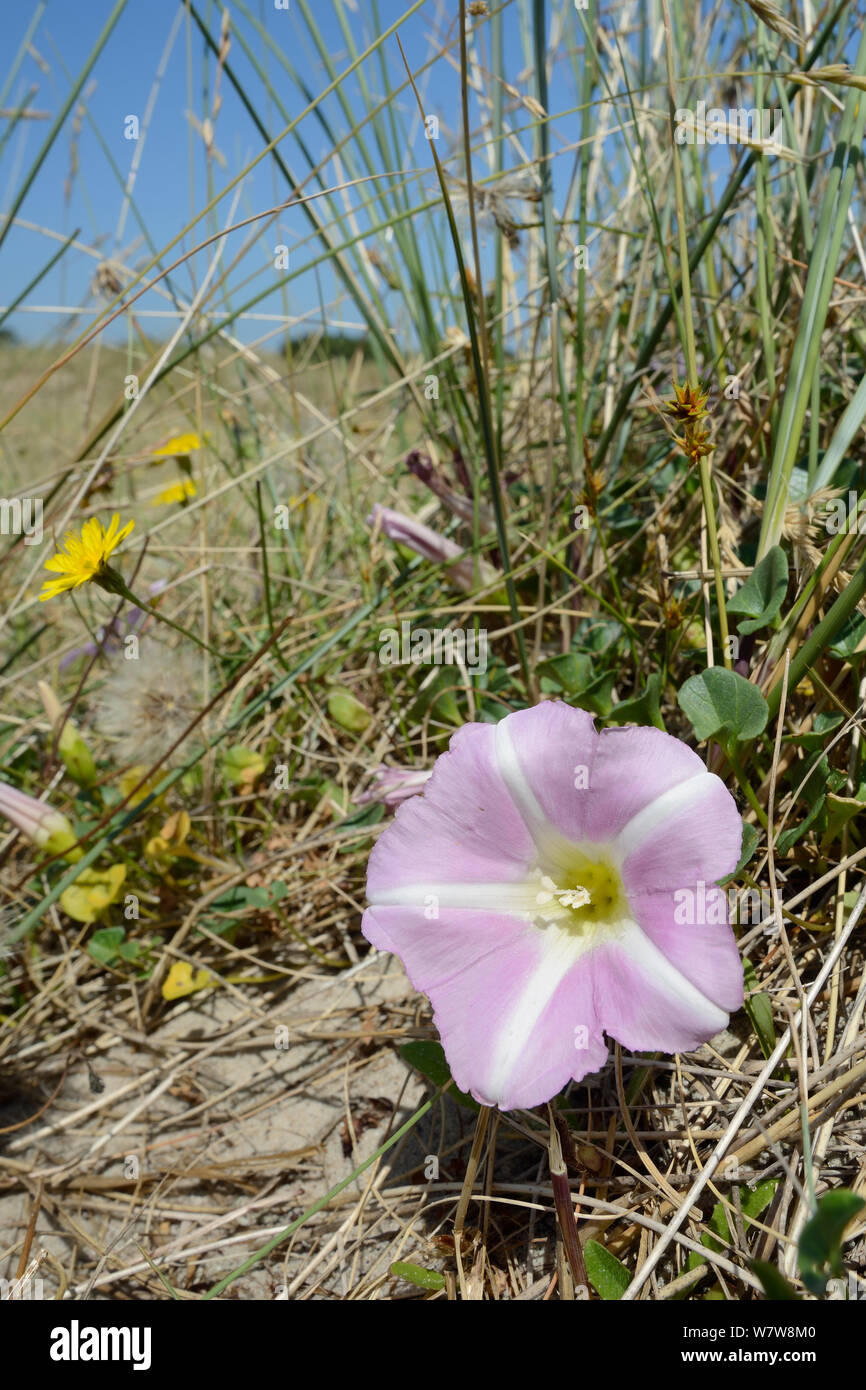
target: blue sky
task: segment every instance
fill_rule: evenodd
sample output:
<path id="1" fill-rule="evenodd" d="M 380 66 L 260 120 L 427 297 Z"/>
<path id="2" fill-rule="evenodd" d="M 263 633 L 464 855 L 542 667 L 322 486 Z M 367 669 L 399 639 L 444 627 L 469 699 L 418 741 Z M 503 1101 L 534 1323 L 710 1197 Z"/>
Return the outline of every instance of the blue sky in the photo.
<path id="1" fill-rule="evenodd" d="M 83 110 L 71 112 L 16 217 L 0 252 L 0 304 L 9 305 L 77 227 L 85 248 L 70 248 L 25 300 L 30 312 L 17 311 L 6 322 L 26 340 L 77 334 L 92 322 L 91 309 L 102 303 L 89 288 L 100 256 L 117 256 L 135 271 L 151 257 L 148 241 L 161 250 L 261 151 L 264 142 L 237 93 L 222 75 L 214 144 L 226 164 L 208 163 L 200 125 L 213 104 L 216 61 L 179 0 L 129 0 L 85 84 Z M 0 210 L 9 207 L 112 12 L 116 0 L 31 0 L 6 6 L 0 81 L 6 111 L 26 103 L 50 118 L 19 121 L 9 136 L 9 120 L 0 120 Z M 231 0 L 232 39 L 228 60 L 270 135 L 286 125 L 263 81 L 263 70 L 290 120 L 322 89 L 330 82 L 323 55 L 316 50 L 302 16 L 303 0 L 290 0 L 291 10 L 276 9 L 274 0 Z M 399 29 L 410 64 L 416 71 L 449 38 L 454 62 L 442 56 L 420 81 L 426 109 L 440 112 L 444 134 L 437 147 L 444 159 L 455 153 L 461 125 L 455 55 L 457 0 L 427 0 Z M 263 227 L 257 245 L 246 230 L 224 238 L 224 268 L 245 248 L 218 306 L 235 308 L 276 279 L 272 259 L 276 243 L 289 246 L 294 269 L 310 262 L 316 254 L 306 215 L 295 206 L 280 215 L 279 227 Z M 405 13 L 413 0 L 308 0 L 327 56 L 339 73 L 351 60 L 338 17 L 343 16 L 360 51 Z M 424 170 L 411 184 L 411 205 L 436 196 L 436 181 L 414 100 L 405 92 L 396 103 L 393 147 L 382 153 L 369 130 L 365 135 L 375 171 Z M 270 293 L 252 312 L 280 316 L 317 314 L 323 302 L 329 322 L 358 324 L 358 311 L 344 298 L 328 265 L 302 273 L 283 293 Z M 555 60 L 550 88 L 551 111 L 569 113 L 576 104 L 574 52 L 583 34 L 570 7 L 548 6 L 566 18 L 554 37 Z M 503 18 L 507 77 L 526 97 L 535 94 L 530 52 L 525 51 L 531 7 L 527 0 L 505 0 Z M 354 124 L 333 93 L 298 130 L 314 162 L 325 157 Z M 242 181 L 233 221 L 281 203 L 291 190 L 269 156 Z M 555 203 L 561 212 L 572 173 L 580 118 L 568 113 L 552 121 L 551 148 L 566 150 L 553 164 Z M 226 224 L 234 194 L 230 194 L 169 254 L 172 260 Z M 172 308 L 153 292 L 135 305 L 142 324 L 157 340 L 167 338 L 175 319 L 148 317 Z M 171 284 L 188 302 L 206 271 L 213 249 L 199 253 L 176 271 Z M 609 141 L 613 190 L 631 156 L 617 134 Z M 294 135 L 278 146 L 297 178 L 309 172 Z M 222 8 L 212 0 L 195 0 L 205 26 L 218 40 Z M 395 37 L 381 46 L 393 86 L 402 80 L 403 70 Z M 363 77 L 375 96 L 385 91 L 378 53 L 363 64 Z M 732 150 L 707 149 L 708 175 L 727 176 Z M 692 88 L 691 97 L 717 103 L 723 88 L 711 75 Z M 508 164 L 535 153 L 533 132 L 508 145 Z M 371 225 L 361 205 L 370 185 L 348 193 L 361 232 Z M 238 336 L 250 342 L 270 326 L 249 318 L 234 325 Z M 133 204 L 123 212 L 123 185 L 138 155 Z M 343 85 L 353 110 L 364 110 L 357 75 Z M 125 121 L 132 114 L 142 125 L 139 143 L 124 138 Z M 151 118 L 143 121 L 158 72 L 170 44 Z M 482 62 L 489 61 L 490 24 L 479 25 Z M 591 215 L 618 221 L 615 193 L 607 208 L 593 207 Z M 32 25 L 31 47 L 15 71 L 16 55 Z M 326 182 L 348 177 L 348 168 L 329 164 Z M 530 113 L 519 107 L 511 124 L 532 126 Z M 442 268 L 426 260 L 433 283 L 442 287 Z M 121 341 L 128 330 L 122 319 L 106 333 Z M 63 305 L 81 307 L 76 317 L 49 311 Z M 616 24 L 616 6 L 604 13 L 607 29 Z M 474 176 L 490 172 L 479 154 Z M 613 120 L 611 109 L 601 106 L 598 117 Z M 281 66 L 280 53 L 295 71 L 295 77 Z M 523 217 L 535 216 L 530 205 L 522 204 Z M 413 132 L 403 145 L 396 131 Z M 721 35 L 721 52 L 733 41 Z"/>
<path id="2" fill-rule="evenodd" d="M 176 30 L 140 155 L 133 196 L 154 247 L 161 248 L 262 149 L 263 139 L 224 74 L 219 88 L 222 102 L 215 126 L 215 145 L 227 164 L 212 163 L 209 186 L 204 142 L 188 113 L 201 122 L 212 99 L 216 65 L 197 28 L 174 0 L 129 0 L 85 86 L 87 112 L 76 124 L 71 113 L 17 216 L 54 234 L 54 240 L 31 227 L 12 227 L 0 253 L 0 302 L 8 305 L 58 248 L 58 240 L 80 227 L 79 241 L 137 267 L 147 256 L 147 245 L 133 207 L 127 209 L 117 242 L 125 181 L 138 147 L 124 136 L 126 117 L 137 114 L 141 125 L 170 36 Z M 4 14 L 6 76 L 34 17 L 39 19 L 31 45 L 4 99 L 6 110 L 26 103 L 52 118 L 20 121 L 0 153 L 0 206 L 6 211 L 113 10 L 113 0 L 50 1 L 46 4 L 19 4 Z M 304 108 L 305 100 L 253 24 L 255 19 L 296 67 L 314 95 L 330 80 L 294 2 L 291 11 L 276 10 L 273 0 L 246 0 L 247 15 L 232 5 L 233 20 L 252 47 L 291 118 Z M 27 298 L 28 305 L 95 306 L 89 287 L 98 260 L 73 247 Z M 362 0 L 342 6 L 360 50 L 404 14 L 412 0 Z M 273 206 L 287 196 L 287 184 L 268 158 L 244 180 L 234 220 Z M 235 33 L 228 57 L 269 131 L 276 134 L 284 125 Z M 264 266 L 269 245 L 309 237 L 309 224 L 295 208 L 282 215 L 280 234 L 268 232 L 260 247 L 248 250 L 235 281 Z M 419 66 L 429 54 L 428 41 L 441 10 L 427 3 L 400 28 L 410 64 Z M 22 338 L 52 337 L 61 323 L 68 333 L 78 333 L 91 319 L 17 312 L 7 322 Z M 337 71 L 351 61 L 332 0 L 311 0 L 311 7 Z M 311 274 L 291 287 L 291 312 L 315 310 L 320 292 L 328 299 L 336 287 L 324 269 L 319 284 Z M 319 122 L 309 118 L 299 127 L 315 160 L 328 154 L 332 144 Z M 189 296 L 204 274 L 211 253 L 203 253 L 176 275 L 178 293 Z M 231 203 L 231 193 L 178 249 L 186 249 L 225 222 Z M 457 111 L 453 68 L 440 63 L 436 71 L 443 101 L 456 128 Z M 351 124 L 334 96 L 322 106 L 339 138 Z M 198 0 L 199 12 L 212 35 L 219 37 L 221 9 L 210 0 Z M 430 165 L 423 134 L 412 149 L 399 152 L 404 166 Z M 307 170 L 296 146 L 288 139 L 279 147 L 302 177 Z M 364 63 L 365 78 L 376 92 L 382 89 L 377 58 Z M 392 80 L 400 71 L 399 49 L 391 37 L 386 49 Z M 155 337 L 167 336 L 172 320 L 146 320 Z M 283 312 L 284 298 L 272 296 L 258 311 Z M 244 234 L 227 238 L 226 261 L 240 247 Z M 150 296 L 139 307 L 157 311 L 170 306 Z M 414 116 L 412 102 L 401 97 L 404 120 Z M 263 325 L 245 325 L 242 337 L 254 337 Z M 374 149 L 377 168 L 394 168 Z M 261 272 L 244 297 L 264 285 Z M 358 89 L 351 79 L 345 89 L 352 100 Z"/>

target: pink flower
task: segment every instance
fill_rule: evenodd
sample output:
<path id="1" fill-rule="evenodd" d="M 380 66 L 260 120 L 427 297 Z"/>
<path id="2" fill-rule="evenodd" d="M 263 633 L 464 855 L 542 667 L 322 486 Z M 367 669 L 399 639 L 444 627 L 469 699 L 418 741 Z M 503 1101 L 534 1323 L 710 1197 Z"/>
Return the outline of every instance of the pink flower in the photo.
<path id="1" fill-rule="evenodd" d="M 363 932 L 372 945 L 399 955 L 415 988 L 429 995 L 454 1080 L 482 1103 L 506 1110 L 537 1105 L 604 1064 L 608 1051 L 605 1032 L 631 1050 L 688 1051 L 718 1033 L 743 1000 L 743 975 L 722 889 L 702 890 L 734 870 L 741 850 L 742 824 L 733 796 L 688 746 L 656 728 L 628 727 L 595 731 L 591 714 L 551 700 L 491 724 L 469 724 L 457 732 L 423 792 L 400 807 L 370 856 Z M 683 913 L 682 905 L 699 897 L 701 910 Z M 703 911 L 704 900 L 716 894 L 713 911 Z"/>
<path id="2" fill-rule="evenodd" d="M 390 539 L 407 547 L 423 557 L 437 563 L 452 561 L 446 571 L 452 583 L 466 593 L 474 587 L 475 564 L 474 557 L 462 549 L 454 542 L 412 517 L 376 503 L 366 519 L 368 525 L 377 528 Z M 497 573 L 490 564 L 479 557 L 478 564 L 479 581 L 486 585 L 496 581 Z"/>
<path id="3" fill-rule="evenodd" d="M 394 810 L 396 806 L 409 797 L 418 794 L 432 775 L 432 771 L 398 767 L 390 767 L 381 763 L 373 775 L 373 780 L 368 788 L 354 798 L 357 805 L 379 802 L 383 803 L 387 810 Z"/>

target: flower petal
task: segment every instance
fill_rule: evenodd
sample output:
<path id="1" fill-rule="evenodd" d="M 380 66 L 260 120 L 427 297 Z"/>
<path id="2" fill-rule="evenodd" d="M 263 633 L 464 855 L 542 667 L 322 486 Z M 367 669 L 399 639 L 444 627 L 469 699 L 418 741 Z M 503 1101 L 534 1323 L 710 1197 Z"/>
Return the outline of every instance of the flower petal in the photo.
<path id="1" fill-rule="evenodd" d="M 600 1020 L 607 1033 L 632 1051 L 660 1050 L 671 1053 L 693 1049 L 722 1030 L 728 1022 L 728 1012 L 688 979 L 636 924 L 629 924 L 615 942 L 601 944 L 590 958 L 594 997 Z"/>
<path id="2" fill-rule="evenodd" d="M 494 912 L 447 909 L 439 920 L 427 921 L 421 909 L 379 907 L 366 911 L 361 929 L 376 947 L 399 954 L 414 987 L 430 996 L 434 1017 L 455 1082 L 482 1103 L 506 1110 L 539 1104 L 551 1098 L 572 1078 L 579 1079 L 603 1065 L 608 1053 L 592 1002 L 592 983 L 585 953 L 572 941 L 556 932 L 541 932 L 523 920 Z"/>
<path id="3" fill-rule="evenodd" d="M 591 775 L 599 741 L 591 714 L 558 701 L 546 701 L 529 709 L 510 714 L 496 725 L 496 753 L 499 767 L 510 794 L 539 844 L 546 844 L 552 829 L 569 840 L 580 841 L 593 837 L 588 831 L 595 814 Z M 584 769 L 586 777 L 577 774 L 575 769 Z M 583 788 L 576 787 L 576 782 L 584 781 Z"/>
<path id="4" fill-rule="evenodd" d="M 436 892 L 436 885 L 522 882 L 535 858 L 535 846 L 500 777 L 495 756 L 495 725 L 468 724 L 453 735 L 449 751 L 440 756 L 422 794 L 411 798 L 397 809 L 393 823 L 381 835 L 371 855 L 368 868 L 367 896 L 372 903 L 380 902 L 385 891 L 390 902 L 420 903 L 428 892 Z"/>
<path id="5" fill-rule="evenodd" d="M 676 788 L 697 778 L 711 776 L 696 753 L 674 737 L 656 728 L 624 727 L 595 732 L 593 715 L 556 700 L 509 715 L 497 727 L 497 753 L 507 786 L 528 823 L 543 838 L 551 826 L 569 841 L 610 842 L 634 818 L 664 796 L 669 800 L 657 809 L 667 815 L 676 805 Z M 690 786 L 680 793 L 687 802 L 698 790 Z"/>
<path id="6" fill-rule="evenodd" d="M 742 821 L 733 798 L 719 777 L 705 772 L 701 775 L 688 779 L 664 793 L 640 811 L 624 826 L 616 841 L 622 860 L 623 882 L 629 897 L 651 890 L 673 890 L 694 886 L 699 879 L 710 885 L 733 871 L 739 859 L 743 837 Z"/>
<path id="7" fill-rule="evenodd" d="M 742 1007 L 744 988 L 743 968 L 734 933 L 728 923 L 713 921 L 717 908 L 723 910 L 727 920 L 727 902 L 723 891 L 706 882 L 702 890 L 698 884 L 688 891 L 696 911 L 689 912 L 689 921 L 683 922 L 682 899 L 677 900 L 672 893 L 634 893 L 629 900 L 635 919 L 645 933 L 675 967 L 706 996 L 726 1011 L 732 1012 Z"/>

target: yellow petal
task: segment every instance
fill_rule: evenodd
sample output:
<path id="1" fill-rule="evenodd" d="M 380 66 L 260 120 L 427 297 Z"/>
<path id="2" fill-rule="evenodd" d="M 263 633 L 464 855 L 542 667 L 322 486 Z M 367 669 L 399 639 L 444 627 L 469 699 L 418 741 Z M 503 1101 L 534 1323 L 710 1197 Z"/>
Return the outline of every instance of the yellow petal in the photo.
<path id="1" fill-rule="evenodd" d="M 187 961 L 178 961 L 172 965 L 162 986 L 162 997 L 167 1000 L 173 1000 L 184 997 L 205 988 L 216 986 L 219 982 L 206 969 L 199 969 L 194 972 L 192 967 Z"/>
<path id="2" fill-rule="evenodd" d="M 152 457 L 156 458 L 163 457 L 169 457 L 188 453 L 202 448 L 199 436 L 194 432 L 186 432 L 173 437 L 165 444 L 153 451 Z"/>

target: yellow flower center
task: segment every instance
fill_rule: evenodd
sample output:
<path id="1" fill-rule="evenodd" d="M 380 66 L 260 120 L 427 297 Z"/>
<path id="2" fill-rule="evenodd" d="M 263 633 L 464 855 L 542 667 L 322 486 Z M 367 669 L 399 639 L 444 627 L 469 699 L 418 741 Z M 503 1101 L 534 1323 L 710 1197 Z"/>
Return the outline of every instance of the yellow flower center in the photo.
<path id="1" fill-rule="evenodd" d="M 608 857 L 602 854 L 593 857 L 573 847 L 566 859 L 548 867 L 550 871 L 541 873 L 536 896 L 537 917 L 543 922 L 554 923 L 559 930 L 574 936 L 589 938 L 605 928 L 612 928 L 630 916 L 628 901 L 618 869 Z"/>

